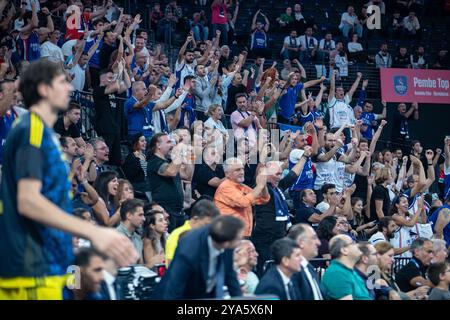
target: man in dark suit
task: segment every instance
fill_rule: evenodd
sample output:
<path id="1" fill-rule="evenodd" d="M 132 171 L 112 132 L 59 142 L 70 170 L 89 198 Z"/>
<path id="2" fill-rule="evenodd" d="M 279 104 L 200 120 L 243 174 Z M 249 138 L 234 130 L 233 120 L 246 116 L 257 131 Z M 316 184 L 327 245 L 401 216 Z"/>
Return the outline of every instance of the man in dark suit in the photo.
<path id="1" fill-rule="evenodd" d="M 301 258 L 302 260 L 300 249 L 293 239 L 283 238 L 275 241 L 271 247 L 271 252 L 274 259 L 275 266 L 271 267 L 264 275 L 256 288 L 255 293 L 257 295 L 266 294 L 278 296 L 280 300 L 301 300 L 301 295 L 297 287 L 292 280 L 292 275 L 300 271 L 301 269 Z"/>
<path id="2" fill-rule="evenodd" d="M 300 248 L 303 259 L 301 263 L 302 265 L 302 271 L 293 275 L 293 282 L 297 285 L 304 300 L 323 300 L 323 296 L 319 285 L 320 281 L 314 268 L 309 261 L 317 256 L 319 247 L 321 243 L 317 236 L 317 234 L 311 226 L 307 224 L 296 224 L 289 230 L 288 237 L 295 241 Z"/>
<path id="3" fill-rule="evenodd" d="M 184 299 L 222 299 L 224 295 L 224 288 L 225 284 L 231 297 L 241 296 L 241 291 L 235 270 L 233 268 L 233 249 L 242 237 L 244 226 L 241 220 L 234 217 L 221 215 L 213 220 L 210 225 L 191 231 L 181 239 L 170 266 L 155 291 L 154 299 L 165 299 L 169 300 Z"/>

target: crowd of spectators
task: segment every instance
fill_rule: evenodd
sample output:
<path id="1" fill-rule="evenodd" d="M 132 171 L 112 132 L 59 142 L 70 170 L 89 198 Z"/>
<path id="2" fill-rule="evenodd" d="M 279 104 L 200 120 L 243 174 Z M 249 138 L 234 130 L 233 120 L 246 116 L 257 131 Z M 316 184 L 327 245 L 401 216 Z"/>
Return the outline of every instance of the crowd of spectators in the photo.
<path id="1" fill-rule="evenodd" d="M 396 1 L 393 15 L 388 15 L 383 1 L 371 1 L 360 8 L 350 4 L 335 32 L 327 29 L 322 36 L 314 17 L 303 13 L 301 4 L 295 4 L 275 20 L 261 10 L 254 11 L 247 48 L 238 48 L 237 22 L 240 18 L 239 3 L 230 0 L 196 1 L 198 12 L 187 18 L 182 2 L 152 3 L 146 30 L 142 14 L 131 15 L 115 1 L 81 1 L 23 0 L 19 5 L 12 1 L 0 0 L 0 164 L 4 173 L 3 152 L 10 131 L 31 106 L 24 103 L 22 77 L 34 65 L 58 64 L 73 89 L 73 99 L 54 125 L 64 159 L 70 173 L 73 215 L 90 223 L 115 229 L 131 241 L 139 257 L 134 262 L 155 270 L 163 265 L 167 270 L 155 292 L 155 299 L 223 298 L 229 296 L 266 294 L 289 300 L 357 299 L 378 300 L 418 299 L 449 299 L 450 191 L 450 137 L 442 138 L 442 148 L 425 150 L 408 127 L 408 122 L 420 119 L 418 103 L 400 104 L 393 110 L 392 149 L 382 149 L 379 139 L 387 123 L 387 102 L 367 98 L 368 75 L 358 71 L 353 79 L 348 67 L 354 64 L 373 64 L 378 68 L 448 69 L 448 50 L 440 50 L 436 59 L 429 58 L 421 41 L 421 20 L 426 9 L 422 1 Z M 91 239 L 72 238 L 83 286 L 81 290 L 64 289 L 65 299 L 98 299 L 115 297 L 108 290 L 114 281 L 115 267 L 113 261 L 96 251 Z M 390 21 L 388 37 L 406 39 L 415 45 L 415 53 L 402 45 L 394 55 L 385 42 L 372 58 L 360 41 L 372 36 L 365 26 L 368 5 L 379 5 L 385 21 Z M 81 119 L 86 107 L 76 95 L 88 91 L 92 99 L 94 136 L 89 136 Z M 273 28 L 286 34 L 278 57 L 272 55 L 269 40 Z M 172 47 L 176 33 L 184 36 L 173 67 L 167 45 Z M 324 65 L 329 71 L 308 80 L 304 65 Z M 45 86 L 51 86 L 50 78 L 35 94 L 43 99 Z M 409 260 L 401 269 L 394 262 L 395 257 Z M 381 114 L 374 113 L 374 102 L 384 107 Z M 343 88 L 342 79 L 348 79 L 352 86 Z M 155 35 L 157 42 L 150 41 L 150 33 Z M 283 58 L 282 69 L 276 62 Z M 4 275 L 0 272 L 0 290 Z"/>

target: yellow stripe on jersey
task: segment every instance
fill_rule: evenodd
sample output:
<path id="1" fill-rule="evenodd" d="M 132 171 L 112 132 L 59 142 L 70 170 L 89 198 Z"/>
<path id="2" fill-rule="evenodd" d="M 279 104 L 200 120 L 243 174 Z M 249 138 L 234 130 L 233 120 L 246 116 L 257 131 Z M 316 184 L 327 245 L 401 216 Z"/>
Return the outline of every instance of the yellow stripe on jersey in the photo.
<path id="1" fill-rule="evenodd" d="M 33 147 L 40 148 L 41 146 L 44 126 L 42 121 L 36 114 L 32 113 L 31 112 L 30 122 L 31 120 L 30 127 L 30 145 L 35 146 Z"/>

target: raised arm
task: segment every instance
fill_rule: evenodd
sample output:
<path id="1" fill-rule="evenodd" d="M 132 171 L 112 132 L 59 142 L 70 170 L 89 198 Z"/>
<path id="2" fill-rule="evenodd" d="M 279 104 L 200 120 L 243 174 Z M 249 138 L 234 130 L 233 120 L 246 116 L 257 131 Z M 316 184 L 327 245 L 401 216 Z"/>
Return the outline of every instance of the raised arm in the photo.
<path id="1" fill-rule="evenodd" d="M 382 120 L 380 125 L 374 135 L 372 141 L 371 141 L 369 150 L 371 154 L 373 154 L 375 150 L 377 142 L 379 139 L 381 135 L 382 131 L 384 127 L 387 123 L 387 121 L 383 120 Z"/>
<path id="2" fill-rule="evenodd" d="M 335 70 L 332 68 L 330 68 L 331 77 L 330 82 L 330 90 L 328 98 L 328 101 L 331 102 L 335 95 L 335 79 L 337 72 L 337 70 Z"/>
<path id="3" fill-rule="evenodd" d="M 261 10 L 259 9 L 254 15 L 252 21 L 251 29 L 252 33 L 256 28 L 256 25 L 257 17 L 260 13 Z"/>
<path id="4" fill-rule="evenodd" d="M 357 89 L 359 85 L 359 83 L 362 77 L 362 73 L 360 72 L 358 72 L 357 75 L 357 77 L 355 81 L 350 89 L 348 93 L 349 99 L 351 101 L 353 96 Z"/>

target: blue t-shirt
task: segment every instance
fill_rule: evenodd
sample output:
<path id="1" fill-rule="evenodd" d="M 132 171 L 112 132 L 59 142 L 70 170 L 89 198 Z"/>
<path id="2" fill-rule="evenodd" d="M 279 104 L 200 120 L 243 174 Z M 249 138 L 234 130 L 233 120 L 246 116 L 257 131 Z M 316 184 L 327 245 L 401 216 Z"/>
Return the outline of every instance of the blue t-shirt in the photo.
<path id="1" fill-rule="evenodd" d="M 25 60 L 31 63 L 31 62 L 39 59 L 41 55 L 40 48 L 39 36 L 38 36 L 37 32 L 33 32 L 29 35 L 28 39 L 24 40 L 19 36 L 17 39 L 17 49 L 19 53 L 19 59 L 21 60 Z"/>
<path id="2" fill-rule="evenodd" d="M 103 41 L 102 39 L 99 44 L 99 45 L 89 61 L 89 65 L 90 67 L 99 68 L 100 62 L 99 54 L 102 47 Z M 93 41 L 86 42 L 84 53 L 88 53 L 88 52 L 93 45 L 95 44 L 95 39 L 91 40 Z"/>
<path id="3" fill-rule="evenodd" d="M 68 266 L 73 263 L 72 235 L 44 225 L 19 214 L 17 199 L 17 183 L 23 179 L 34 179 L 42 182 L 41 194 L 55 205 L 68 214 L 72 214 L 71 183 L 69 176 L 70 169 L 68 163 L 64 160 L 61 146 L 52 128 L 48 127 L 39 116 L 31 112 L 21 116 L 14 124 L 6 140 L 4 148 L 4 156 L 3 173 L 1 189 L 0 220 L 0 232 L 1 236 L 0 247 L 0 277 L 39 277 L 65 274 Z"/>
<path id="4" fill-rule="evenodd" d="M 308 159 L 305 163 L 302 171 L 295 182 L 291 187 L 290 190 L 293 191 L 300 191 L 306 189 L 313 189 L 314 183 L 314 176 L 312 163 L 311 159 Z M 295 165 L 295 163 L 294 163 L 289 160 L 289 170 L 291 170 Z"/>
<path id="5" fill-rule="evenodd" d="M 8 111 L 5 115 L 1 116 L 0 117 L 0 143 L 1 141 L 0 150 L 0 166 L 3 162 L 3 151 L 4 145 L 6 141 L 7 136 L 10 130 L 14 120 L 16 119 L 16 114 L 13 112 Z"/>
<path id="6" fill-rule="evenodd" d="M 439 208 L 435 211 L 433 213 L 429 218 L 429 221 L 434 223 L 432 225 L 433 231 L 434 233 L 434 228 L 440 212 L 443 209 L 449 209 L 450 211 L 450 205 L 448 205 L 446 204 Z M 444 239 L 446 242 L 447 247 L 449 247 L 450 245 L 450 223 L 444 227 L 443 232 Z"/>
<path id="7" fill-rule="evenodd" d="M 373 137 L 375 126 L 372 125 L 372 122 L 376 120 L 375 114 L 372 112 L 362 112 L 361 117 L 361 119 L 365 119 L 371 124 L 367 126 L 369 127 L 368 128 L 366 131 L 362 132 L 362 136 L 370 141 Z"/>
<path id="8" fill-rule="evenodd" d="M 142 132 L 146 138 L 151 137 L 154 129 L 153 127 L 152 110 L 155 104 L 154 102 L 151 102 L 144 107 L 140 109 L 136 109 L 132 107 L 139 101 L 133 96 L 125 102 L 124 107 L 125 115 L 127 119 L 128 127 L 128 134 L 133 135 Z"/>
<path id="9" fill-rule="evenodd" d="M 295 106 L 299 92 L 303 89 L 303 85 L 302 83 L 298 83 L 295 87 L 289 87 L 287 90 L 286 94 L 283 95 L 280 100 L 279 103 L 280 109 L 281 107 L 280 115 L 284 118 L 288 120 L 294 115 L 295 110 Z"/>

